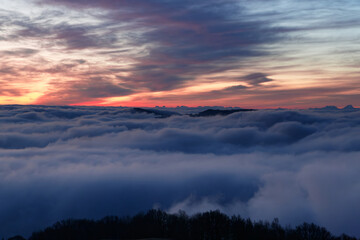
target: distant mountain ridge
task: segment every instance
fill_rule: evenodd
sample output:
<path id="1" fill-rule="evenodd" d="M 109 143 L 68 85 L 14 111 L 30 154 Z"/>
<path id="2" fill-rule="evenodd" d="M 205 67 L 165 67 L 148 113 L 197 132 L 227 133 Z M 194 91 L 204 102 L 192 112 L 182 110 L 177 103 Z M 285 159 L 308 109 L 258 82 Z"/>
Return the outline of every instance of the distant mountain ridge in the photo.
<path id="1" fill-rule="evenodd" d="M 196 114 L 190 114 L 191 117 L 207 117 L 220 115 L 224 116 L 229 115 L 233 113 L 239 112 L 243 112 L 256 111 L 255 109 L 235 109 L 227 110 L 213 109 L 209 109 L 204 111 L 203 111 Z"/>
<path id="2" fill-rule="evenodd" d="M 153 114 L 159 117 L 169 117 L 175 115 L 182 115 L 176 112 L 163 110 L 162 110 L 142 108 L 133 108 L 132 107 L 131 112 L 136 113 L 142 113 Z"/>
<path id="3" fill-rule="evenodd" d="M 335 106 L 332 105 L 328 105 L 330 106 L 326 106 L 321 108 L 309 108 L 309 110 L 313 110 L 328 111 L 337 111 L 342 110 L 351 111 L 355 111 L 360 110 L 360 108 L 356 108 L 352 106 L 354 105 L 348 105 L 342 108 L 339 108 Z"/>
<path id="4" fill-rule="evenodd" d="M 222 116 L 230 115 L 230 114 L 238 112 L 243 112 L 256 111 L 256 109 L 209 109 L 202 111 L 198 113 L 186 114 L 182 114 L 172 111 L 161 110 L 148 108 L 132 108 L 131 111 L 133 113 L 143 113 L 152 114 L 156 115 L 158 118 L 164 118 L 168 117 L 173 116 L 187 115 L 191 117 L 208 117 L 221 115 Z"/>

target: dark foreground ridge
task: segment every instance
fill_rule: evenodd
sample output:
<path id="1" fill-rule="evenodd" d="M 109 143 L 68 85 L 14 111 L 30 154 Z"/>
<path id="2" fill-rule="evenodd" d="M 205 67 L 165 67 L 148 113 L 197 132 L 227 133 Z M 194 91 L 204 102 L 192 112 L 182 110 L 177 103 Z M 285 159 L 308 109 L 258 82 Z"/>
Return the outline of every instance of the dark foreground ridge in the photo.
<path id="1" fill-rule="evenodd" d="M 356 237 L 350 237 L 344 234 L 338 237 L 334 236 L 324 228 L 311 223 L 304 223 L 294 228 L 288 227 L 285 228 L 280 225 L 278 220 L 274 219 L 271 223 L 262 221 L 254 222 L 249 219 L 244 219 L 239 216 L 234 216 L 230 217 L 218 211 L 211 211 L 197 214 L 191 217 L 187 216 L 186 213 L 181 211 L 177 214 L 169 214 L 160 210 L 151 210 L 146 213 L 142 213 L 138 214 L 133 217 L 125 217 L 121 218 L 113 216 L 107 217 L 97 221 L 84 219 L 80 220 L 71 219 L 58 222 L 42 231 L 33 233 L 29 240 L 97 240 L 106 239 L 110 240 L 131 239 L 164 239 L 184 240 L 188 239 L 195 240 L 219 240 L 223 239 L 236 240 L 244 239 L 265 240 L 356 240 Z M 10 240 L 19 240 L 24 238 L 17 236 Z"/>

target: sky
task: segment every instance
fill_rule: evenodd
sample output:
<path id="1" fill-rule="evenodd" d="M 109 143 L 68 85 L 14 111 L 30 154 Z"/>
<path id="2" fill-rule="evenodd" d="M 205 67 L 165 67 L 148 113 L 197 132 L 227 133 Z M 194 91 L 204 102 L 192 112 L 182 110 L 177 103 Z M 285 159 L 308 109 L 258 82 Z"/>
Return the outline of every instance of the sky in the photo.
<path id="1" fill-rule="evenodd" d="M 360 69 L 360 2 L 356 0 L 127 0 L 0 0 L 0 238 L 21 234 L 26 236 L 59 220 L 70 218 L 99 218 L 109 215 L 131 215 L 153 208 L 160 208 L 172 214 L 184 209 L 187 213 L 218 209 L 229 215 L 236 214 L 256 220 L 272 220 L 277 217 L 284 226 L 312 222 L 325 227 L 335 234 L 345 233 L 359 237 L 360 199 Z M 260 109 L 259 111 L 237 112 L 227 116 L 193 117 L 186 114 L 199 112 L 207 108 L 197 106 L 222 106 Z M 165 118 L 132 107 L 167 106 L 156 111 L 166 111 Z M 340 108 L 318 109 L 331 104 Z M 350 104 L 356 108 L 342 108 Z"/>
<path id="2" fill-rule="evenodd" d="M 27 238 L 34 231 L 38 231 L 61 220 L 72 218 L 100 219 L 106 216 L 121 216 L 132 215 L 154 208 L 160 208 L 170 213 L 176 213 L 181 209 L 191 215 L 199 212 L 217 209 L 229 215 L 239 214 L 244 218 L 267 221 L 277 218 L 283 226 L 290 225 L 294 227 L 305 222 L 318 224 L 337 235 L 344 234 L 360 237 L 359 219 L 360 215 L 360 109 L 266 110 L 234 113 L 228 116 L 194 117 L 180 113 L 166 118 L 130 108 L 98 107 L 20 106 L 0 106 L 0 239 L 20 234 Z M 195 112 L 202 109 L 190 109 Z"/>
<path id="3" fill-rule="evenodd" d="M 359 107 L 360 97 L 359 71 L 360 59 L 360 3 L 356 0 L 315 1 L 277 0 L 172 0 L 137 0 L 133 1 L 107 0 L 0 0 L 0 104 L 78 105 L 119 106 L 198 106 L 202 105 L 233 106 L 253 108 L 273 108 L 277 107 L 296 108 L 318 107 L 328 105 L 345 106 L 349 104 Z"/>

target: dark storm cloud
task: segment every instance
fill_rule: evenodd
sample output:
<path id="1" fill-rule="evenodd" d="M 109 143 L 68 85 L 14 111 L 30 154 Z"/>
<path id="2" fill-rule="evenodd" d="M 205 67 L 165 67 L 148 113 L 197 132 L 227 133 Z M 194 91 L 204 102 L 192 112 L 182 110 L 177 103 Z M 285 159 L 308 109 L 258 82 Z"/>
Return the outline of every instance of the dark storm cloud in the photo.
<path id="1" fill-rule="evenodd" d="M 98 107 L 0 106 L 0 196 L 0 231 L 8 236 L 20 233 L 27 234 L 61 219 L 70 217 L 83 218 L 99 218 L 109 214 L 114 215 L 134 214 L 141 210 L 159 206 L 173 213 L 181 209 L 194 213 L 202 210 L 219 209 L 229 214 L 238 214 L 255 219 L 269 219 L 279 217 L 281 223 L 294 225 L 307 221 L 313 221 L 328 228 L 335 233 L 345 232 L 360 235 L 356 225 L 360 212 L 358 205 L 360 198 L 358 187 L 360 183 L 359 172 L 360 113 L 358 109 L 320 110 L 262 110 L 251 112 L 240 112 L 225 116 L 203 117 L 192 117 L 185 115 L 176 115 L 166 118 L 160 118 L 156 115 L 128 108 Z"/>
<path id="2" fill-rule="evenodd" d="M 221 72 L 238 66 L 237 62 L 256 56 L 266 55 L 265 51 L 262 51 L 260 45 L 279 41 L 278 29 L 272 29 L 267 22 L 248 19 L 244 10 L 237 1 L 162 1 L 158 0 L 144 1 L 63 1 L 42 0 L 41 3 L 61 5 L 76 9 L 99 8 L 106 10 L 108 14 L 101 16 L 104 21 L 103 27 L 110 26 L 121 29 L 131 29 L 132 33 L 126 33 L 127 43 L 138 47 L 145 46 L 145 54 L 133 56 L 136 62 L 130 70 L 132 74 L 122 79 L 135 88 L 140 87 L 145 87 L 151 90 L 166 90 L 176 88 L 200 75 L 216 72 Z M 92 33 L 100 29 L 78 30 L 62 31 L 57 36 L 66 41 L 69 48 L 81 46 L 86 48 L 94 43 L 90 42 L 99 38 L 92 37 Z M 115 46 L 116 38 L 106 38 L 107 46 Z"/>

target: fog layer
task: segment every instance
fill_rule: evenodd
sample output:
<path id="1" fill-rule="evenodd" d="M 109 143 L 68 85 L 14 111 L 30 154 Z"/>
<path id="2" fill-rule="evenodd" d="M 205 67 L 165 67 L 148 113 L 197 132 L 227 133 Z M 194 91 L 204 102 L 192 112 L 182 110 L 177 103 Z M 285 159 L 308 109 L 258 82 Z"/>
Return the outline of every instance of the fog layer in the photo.
<path id="1" fill-rule="evenodd" d="M 262 110 L 250 112 L 237 112 L 226 116 L 194 117 L 184 114 L 180 115 L 167 112 L 166 116 L 127 108 L 18 106 L 0 106 L 0 233 L 5 237 L 17 234 L 27 235 L 64 218 L 99 218 L 109 215 L 130 215 L 153 208 L 161 208 L 173 213 L 181 209 L 190 214 L 211 209 L 218 209 L 230 215 L 237 214 L 257 220 L 271 220 L 276 217 L 284 224 L 296 225 L 306 221 L 322 225 L 335 234 L 344 233 L 360 236 L 359 219 L 360 213 L 360 112 L 355 109 L 336 110 Z"/>

